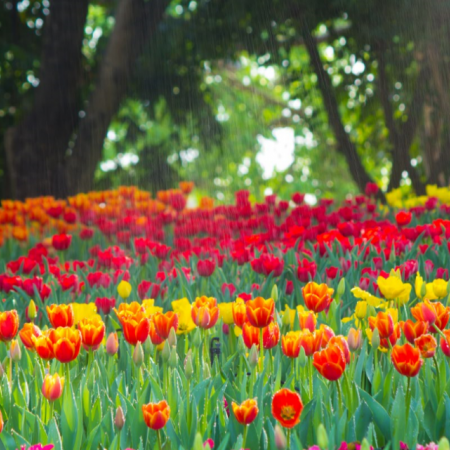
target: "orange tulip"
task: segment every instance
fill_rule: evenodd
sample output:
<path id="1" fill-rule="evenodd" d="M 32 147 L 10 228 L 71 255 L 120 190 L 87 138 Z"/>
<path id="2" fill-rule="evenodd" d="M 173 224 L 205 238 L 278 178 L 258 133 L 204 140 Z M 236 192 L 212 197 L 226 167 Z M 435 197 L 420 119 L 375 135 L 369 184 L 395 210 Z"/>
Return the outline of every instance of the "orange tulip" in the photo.
<path id="1" fill-rule="evenodd" d="M 336 381 L 343 375 L 346 365 L 345 357 L 341 349 L 338 345 L 334 344 L 328 346 L 322 351 L 314 353 L 313 358 L 313 364 L 314 366 L 322 376 L 330 381 Z"/>
<path id="2" fill-rule="evenodd" d="M 54 375 L 46 374 L 42 387 L 42 392 L 44 396 L 48 401 L 52 402 L 58 399 L 62 395 L 64 384 L 64 378 L 61 378 L 56 372 Z"/>
<path id="3" fill-rule="evenodd" d="M 402 346 L 396 345 L 392 348 L 391 359 L 397 371 L 402 375 L 409 377 L 414 377 L 418 374 L 423 363 L 423 359 L 421 358 L 419 349 L 412 347 L 408 342 Z"/>
<path id="4" fill-rule="evenodd" d="M 347 342 L 350 350 L 355 351 L 362 347 L 362 334 L 361 330 L 357 330 L 353 328 L 350 328 L 347 338 Z"/>
<path id="5" fill-rule="evenodd" d="M 442 331 L 445 336 L 445 340 L 444 337 L 442 337 L 440 339 L 440 343 L 441 349 L 445 356 L 450 357 L 450 330 L 448 329 Z"/>
<path id="6" fill-rule="evenodd" d="M 130 344 L 134 346 L 139 342 L 143 343 L 148 338 L 150 327 L 150 321 L 141 307 L 137 302 L 134 302 L 121 309 L 124 304 L 121 304 L 118 311 L 114 309 L 121 323 L 125 340 Z"/>
<path id="7" fill-rule="evenodd" d="M 248 399 L 239 405 L 232 401 L 232 409 L 237 421 L 243 425 L 249 425 L 254 421 L 258 414 L 259 410 L 255 399 Z"/>
<path id="8" fill-rule="evenodd" d="M 165 340 L 157 333 L 155 323 L 154 324 L 153 317 L 155 316 L 152 316 L 152 318 L 150 320 L 149 335 L 151 340 L 154 345 L 158 345 L 162 344 Z"/>
<path id="9" fill-rule="evenodd" d="M 64 327 L 72 327 L 74 324 L 74 314 L 73 309 L 71 304 L 62 304 L 58 305 L 54 304 L 46 307 L 48 316 L 53 328 Z"/>
<path id="10" fill-rule="evenodd" d="M 240 327 L 238 328 L 243 328 L 244 324 L 244 323 L 248 321 L 246 313 L 246 306 L 243 300 L 239 298 L 236 302 L 233 302 L 232 307 L 233 320 L 236 326 Z"/>
<path id="11" fill-rule="evenodd" d="M 20 331 L 19 330 L 19 335 L 24 346 L 29 350 L 34 351 L 34 344 L 32 339 L 32 335 L 33 336 L 37 337 L 41 335 L 41 331 L 37 326 L 32 323 L 26 323 Z"/>
<path id="12" fill-rule="evenodd" d="M 434 304 L 437 315 L 436 321 L 435 322 L 433 326 L 431 326 L 429 331 L 433 333 L 437 333 L 438 332 L 436 328 L 437 328 L 442 331 L 446 326 L 450 318 L 450 307 L 444 307 L 444 305 L 443 304 L 439 302 L 435 302 Z"/>
<path id="13" fill-rule="evenodd" d="M 283 336 L 282 337 L 282 350 L 285 355 L 290 358 L 296 358 L 299 356 L 301 345 L 301 331 L 292 331 Z"/>
<path id="14" fill-rule="evenodd" d="M 242 331 L 242 335 L 244 343 L 249 350 L 254 344 L 257 348 L 259 348 L 260 340 L 260 330 L 249 323 L 244 323 L 244 325 Z"/>
<path id="15" fill-rule="evenodd" d="M 397 342 L 401 335 L 401 333 L 402 323 L 399 323 L 395 324 L 393 333 L 388 337 L 390 338 L 381 338 L 380 341 L 380 347 L 385 349 L 389 349 L 392 346 L 396 345 Z M 390 341 L 390 346 L 389 344 Z"/>
<path id="16" fill-rule="evenodd" d="M 79 330 L 75 330 L 69 327 L 61 327 L 56 329 L 52 336 L 54 339 L 53 345 L 56 359 L 62 363 L 67 363 L 72 361 L 76 359 L 80 351 L 82 341 L 81 334 Z"/>
<path id="17" fill-rule="evenodd" d="M 266 300 L 261 297 L 258 297 L 253 300 L 249 300 L 246 304 L 246 312 L 248 320 L 252 326 L 259 328 L 263 328 L 268 326 L 273 320 L 274 316 L 275 305 L 274 300 L 270 298 Z"/>
<path id="18" fill-rule="evenodd" d="M 435 355 L 437 347 L 437 342 L 433 335 L 425 334 L 415 339 L 415 345 L 419 350 L 422 358 L 431 358 Z"/>
<path id="19" fill-rule="evenodd" d="M 170 408 L 167 402 L 164 400 L 157 403 L 150 403 L 142 406 L 144 420 L 147 426 L 148 427 L 154 430 L 159 430 L 165 426 L 170 417 Z"/>
<path id="20" fill-rule="evenodd" d="M 292 428 L 300 422 L 300 418 L 303 408 L 303 404 L 300 396 L 298 393 L 285 388 L 283 388 L 274 394 L 272 401 L 272 414 L 277 421 L 285 428 Z"/>
<path id="21" fill-rule="evenodd" d="M 312 356 L 314 352 L 319 350 L 320 348 L 320 344 L 321 338 L 320 336 L 319 344 L 319 348 L 317 348 L 316 343 L 317 339 L 316 338 L 316 333 L 311 333 L 310 329 L 305 329 L 300 332 L 299 337 L 299 342 L 301 347 L 303 347 L 306 356 L 308 357 Z"/>
<path id="22" fill-rule="evenodd" d="M 303 297 L 306 307 L 311 311 L 318 313 L 328 309 L 332 301 L 333 290 L 328 288 L 327 284 L 318 284 L 314 282 L 308 282 L 302 290 Z"/>
<path id="23" fill-rule="evenodd" d="M 388 338 L 393 334 L 394 330 L 394 323 L 393 319 L 390 314 L 379 311 L 376 317 L 369 317 L 369 325 L 372 331 L 377 328 L 379 332 L 380 338 Z"/>
<path id="24" fill-rule="evenodd" d="M 278 343 L 280 339 L 280 330 L 278 324 L 275 322 L 273 322 L 263 329 L 263 347 L 267 350 L 272 348 L 276 346 Z"/>
<path id="25" fill-rule="evenodd" d="M 432 303 L 428 300 L 424 300 L 424 302 L 419 302 L 416 306 L 411 308 L 411 312 L 414 318 L 419 321 L 424 321 L 431 325 L 435 322 L 437 318 L 436 303 Z"/>
<path id="26" fill-rule="evenodd" d="M 37 353 L 42 359 L 47 360 L 55 359 L 55 355 L 53 345 L 53 341 L 50 336 L 55 332 L 54 328 L 41 333 L 38 337 L 31 335 L 32 342 Z"/>
<path id="27" fill-rule="evenodd" d="M 319 329 L 314 332 L 314 343 L 315 351 L 317 351 L 321 349 L 326 348 L 331 338 L 334 337 L 334 331 L 329 327 L 327 325 L 321 324 L 319 328 Z"/>
<path id="28" fill-rule="evenodd" d="M 12 340 L 16 335 L 18 331 L 19 325 L 19 319 L 18 314 L 16 310 L 10 310 L 12 311 L 7 311 L 0 313 L 0 341 L 7 342 Z"/>
<path id="29" fill-rule="evenodd" d="M 119 321 L 121 316 L 130 314 L 134 315 L 140 312 L 144 312 L 144 308 L 137 302 L 132 302 L 128 304 L 126 303 L 122 303 L 119 305 L 119 309 L 113 308 L 113 309 L 119 319 Z"/>
<path id="30" fill-rule="evenodd" d="M 164 314 L 158 312 L 152 316 L 152 320 L 155 326 L 155 329 L 159 336 L 164 340 L 169 337 L 170 330 L 172 327 L 176 333 L 178 326 L 178 315 L 172 311 L 170 311 Z"/>
<path id="31" fill-rule="evenodd" d="M 345 359 L 347 365 L 348 364 L 350 363 L 350 353 L 349 346 L 347 341 L 343 336 L 339 335 L 340 336 L 335 336 L 331 338 L 328 344 L 328 346 L 335 345 L 339 346 L 341 349 Z"/>
<path id="32" fill-rule="evenodd" d="M 407 340 L 413 345 L 415 340 L 416 339 L 426 333 L 429 327 L 427 322 L 423 321 L 414 322 L 409 319 L 403 323 L 403 332 Z"/>
<path id="33" fill-rule="evenodd" d="M 298 314 L 300 327 L 302 330 L 307 329 L 311 331 L 312 332 L 314 332 L 316 325 L 316 316 L 312 311 L 309 311 L 305 312 L 299 312 Z"/>
<path id="34" fill-rule="evenodd" d="M 82 343 L 85 350 L 90 351 L 88 350 L 96 351 L 100 346 L 104 338 L 105 334 L 105 325 L 101 319 L 97 317 L 90 319 L 85 318 L 78 323 L 78 327 L 81 332 L 82 339 Z"/>
<path id="35" fill-rule="evenodd" d="M 219 317 L 219 310 L 216 299 L 212 297 L 209 298 L 205 296 L 196 298 L 192 306 L 191 313 L 192 319 L 197 326 L 204 329 L 210 329 L 216 324 Z"/>

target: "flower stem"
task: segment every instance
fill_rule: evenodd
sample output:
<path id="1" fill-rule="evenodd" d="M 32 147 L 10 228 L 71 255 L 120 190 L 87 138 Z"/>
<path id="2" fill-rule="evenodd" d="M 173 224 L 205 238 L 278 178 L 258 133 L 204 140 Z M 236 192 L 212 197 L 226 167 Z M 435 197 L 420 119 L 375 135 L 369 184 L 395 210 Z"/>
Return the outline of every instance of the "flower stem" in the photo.
<path id="1" fill-rule="evenodd" d="M 337 383 L 338 399 L 339 417 L 343 416 L 342 415 L 342 406 L 343 408 L 342 395 L 341 388 L 340 384 L 339 379 L 335 382 Z"/>
<path id="2" fill-rule="evenodd" d="M 438 362 L 435 355 L 434 354 L 433 359 L 436 369 L 436 375 L 437 393 L 437 398 L 441 397 L 440 396 L 440 373 L 439 369 Z"/>
<path id="3" fill-rule="evenodd" d="M 264 354 L 263 335 L 263 328 L 260 328 L 260 372 L 262 372 L 264 367 Z"/>
<path id="4" fill-rule="evenodd" d="M 244 425 L 243 439 L 242 448 L 245 449 L 246 439 L 247 439 L 248 427 L 247 425 Z"/>
<path id="5" fill-rule="evenodd" d="M 406 427 L 408 423 L 409 414 L 411 399 L 411 377 L 408 377 L 407 383 L 406 400 Z"/>
<path id="6" fill-rule="evenodd" d="M 157 430 L 157 435 L 159 450 L 162 450 L 161 438 L 160 434 L 160 430 Z"/>

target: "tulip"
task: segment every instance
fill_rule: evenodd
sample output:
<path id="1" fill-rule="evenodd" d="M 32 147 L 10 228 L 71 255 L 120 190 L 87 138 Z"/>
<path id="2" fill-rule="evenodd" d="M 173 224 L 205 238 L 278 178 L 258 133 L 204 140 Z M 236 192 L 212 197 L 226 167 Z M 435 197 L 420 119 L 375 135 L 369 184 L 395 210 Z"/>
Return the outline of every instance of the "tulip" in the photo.
<path id="1" fill-rule="evenodd" d="M 240 328 L 243 328 L 244 324 L 248 319 L 247 320 L 246 310 L 246 306 L 244 300 L 240 298 L 239 297 L 236 301 L 232 303 L 232 310 L 233 320 L 235 325 Z"/>
<path id="2" fill-rule="evenodd" d="M 156 403 L 143 404 L 142 409 L 144 420 L 147 426 L 148 427 L 154 430 L 159 430 L 165 426 L 170 417 L 170 408 L 165 400 Z"/>
<path id="3" fill-rule="evenodd" d="M 262 328 L 266 327 L 273 321 L 274 315 L 275 305 L 274 300 L 270 298 L 266 300 L 261 297 L 258 297 L 253 300 L 248 301 L 246 304 L 246 312 L 249 323 L 253 326 L 257 328 Z"/>
<path id="4" fill-rule="evenodd" d="M 64 385 L 64 377 L 60 377 L 56 372 L 54 375 L 46 374 L 42 387 L 42 394 L 49 402 L 53 402 L 61 397 L 63 391 Z"/>
<path id="5" fill-rule="evenodd" d="M 34 344 L 32 340 L 32 336 L 33 336 L 37 337 L 41 335 L 41 331 L 37 326 L 32 323 L 26 323 L 23 327 L 19 332 L 19 335 L 22 342 L 25 347 L 29 350 L 34 351 Z"/>
<path id="6" fill-rule="evenodd" d="M 10 356 L 12 360 L 16 362 L 20 360 L 21 358 L 21 354 L 20 345 L 18 341 L 17 340 L 13 340 L 11 341 L 10 352 Z"/>
<path id="7" fill-rule="evenodd" d="M 412 344 L 414 344 L 414 340 L 425 334 L 428 330 L 428 322 L 422 321 L 414 322 L 409 319 L 403 323 L 403 332 L 407 340 Z"/>
<path id="8" fill-rule="evenodd" d="M 421 359 L 420 353 L 419 349 L 414 348 L 408 343 L 402 346 L 396 345 L 392 348 L 391 359 L 397 371 L 402 375 L 409 377 L 414 377 L 418 374 L 423 363 L 423 359 Z"/>
<path id="9" fill-rule="evenodd" d="M 267 350 L 275 347 L 278 343 L 280 339 L 280 329 L 277 323 L 273 322 L 263 329 L 263 347 Z"/>
<path id="10" fill-rule="evenodd" d="M 399 227 L 403 227 L 407 225 L 411 222 L 412 218 L 412 214 L 409 212 L 400 211 L 400 212 L 396 214 L 395 219 Z"/>
<path id="11" fill-rule="evenodd" d="M 393 319 L 390 314 L 379 311 L 376 317 L 369 317 L 369 325 L 372 331 L 376 328 L 379 332 L 381 338 L 388 338 L 393 334 L 394 330 L 394 323 Z"/>
<path id="12" fill-rule="evenodd" d="M 155 330 L 161 339 L 166 340 L 169 336 L 171 330 L 174 329 L 176 333 L 178 326 L 178 315 L 171 311 L 164 314 L 158 312 L 152 316 L 152 320 L 155 326 Z"/>
<path id="13" fill-rule="evenodd" d="M 115 414 L 114 424 L 118 431 L 121 431 L 125 423 L 125 419 L 123 410 L 121 406 L 119 406 L 116 410 L 116 416 Z"/>
<path id="14" fill-rule="evenodd" d="M 254 345 L 258 348 L 259 348 L 260 342 L 260 330 L 257 328 L 253 326 L 248 323 L 245 323 L 243 328 L 242 331 L 242 337 L 245 345 L 249 350 Z"/>
<path id="15" fill-rule="evenodd" d="M 49 319 L 53 328 L 64 327 L 72 327 L 74 324 L 74 313 L 73 308 L 71 304 L 62 304 L 58 305 L 54 304 L 46 307 L 46 308 Z"/>
<path id="16" fill-rule="evenodd" d="M 441 337 L 440 339 L 440 343 L 441 349 L 445 356 L 450 357 L 450 330 L 448 329 L 445 330 L 443 330 L 443 333 L 445 337 L 445 340 L 444 337 Z"/>
<path id="17" fill-rule="evenodd" d="M 314 332 L 316 325 L 316 321 L 317 319 L 315 314 L 311 311 L 306 311 L 308 312 L 299 312 L 298 314 L 300 327 L 302 330 L 307 329 L 312 332 Z"/>
<path id="18" fill-rule="evenodd" d="M 203 296 L 196 299 L 192 306 L 191 315 L 193 322 L 199 327 L 203 329 L 210 329 L 216 324 L 219 317 L 219 310 L 216 299 Z"/>
<path id="19" fill-rule="evenodd" d="M 34 320 L 36 318 L 37 314 L 37 310 L 35 302 L 32 300 L 30 300 L 27 313 L 30 320 Z"/>
<path id="20" fill-rule="evenodd" d="M 19 319 L 18 314 L 16 310 L 12 310 L 10 311 L 0 312 L 0 341 L 7 342 L 12 340 L 16 335 L 18 331 L 19 325 Z"/>
<path id="21" fill-rule="evenodd" d="M 349 346 L 347 340 L 342 336 L 333 336 L 329 341 L 328 346 L 336 345 L 339 346 L 344 356 L 346 363 L 349 364 L 351 358 Z"/>
<path id="22" fill-rule="evenodd" d="M 125 300 L 131 295 L 132 289 L 131 284 L 128 282 L 124 280 L 122 280 L 117 287 L 117 291 L 120 297 Z"/>
<path id="23" fill-rule="evenodd" d="M 83 319 L 78 323 L 78 327 L 81 332 L 83 348 L 87 351 L 96 351 L 100 346 L 104 338 L 105 334 L 105 325 L 101 319 L 97 318 L 91 319 Z"/>
<path id="24" fill-rule="evenodd" d="M 139 342 L 138 341 L 134 349 L 132 358 L 134 363 L 137 367 L 140 367 L 144 361 L 144 354 L 141 343 Z"/>
<path id="25" fill-rule="evenodd" d="M 118 352 L 119 346 L 118 338 L 117 333 L 113 332 L 109 334 L 109 335 L 106 342 L 106 352 L 111 356 L 113 356 Z"/>
<path id="26" fill-rule="evenodd" d="M 197 264 L 197 268 L 198 274 L 202 277 L 210 277 L 213 273 L 216 267 L 216 263 L 215 260 L 199 260 Z"/>
<path id="27" fill-rule="evenodd" d="M 350 350 L 354 352 L 361 348 L 362 344 L 362 334 L 361 330 L 357 330 L 353 328 L 350 328 L 347 339 L 348 345 Z"/>
<path id="28" fill-rule="evenodd" d="M 437 340 L 431 335 L 425 334 L 417 338 L 416 338 L 414 342 L 416 347 L 419 349 L 421 355 L 424 359 L 428 358 L 432 358 L 435 354 L 437 347 Z"/>
<path id="29" fill-rule="evenodd" d="M 282 426 L 289 429 L 294 427 L 300 422 L 300 418 L 303 408 L 303 404 L 299 394 L 286 388 L 283 388 L 274 394 L 272 401 L 272 415 L 280 424 Z"/>
<path id="30" fill-rule="evenodd" d="M 70 235 L 64 234 L 60 234 L 58 235 L 54 235 L 52 238 L 52 245 L 54 249 L 59 251 L 63 251 L 68 249 L 71 243 L 72 236 Z"/>
<path id="31" fill-rule="evenodd" d="M 301 344 L 300 338 L 301 338 L 301 331 L 292 331 L 283 336 L 282 337 L 282 350 L 285 355 L 290 358 L 297 358 L 300 352 Z"/>
<path id="32" fill-rule="evenodd" d="M 302 290 L 303 299 L 307 308 L 311 311 L 318 313 L 327 310 L 333 300 L 331 296 L 334 291 L 325 284 L 318 284 L 314 282 L 309 282 Z"/>
<path id="33" fill-rule="evenodd" d="M 68 363 L 76 359 L 79 353 L 81 347 L 82 339 L 80 331 L 67 327 L 66 327 L 56 329 L 52 335 L 55 358 L 62 363 Z"/>
<path id="34" fill-rule="evenodd" d="M 139 342 L 143 343 L 147 338 L 149 334 L 150 328 L 150 323 L 149 319 L 145 316 L 141 309 L 135 313 L 127 312 L 120 312 L 118 317 L 121 323 L 123 330 L 123 334 L 126 341 L 130 344 L 134 346 Z"/>
<path id="35" fill-rule="evenodd" d="M 221 303 L 218 305 L 219 309 L 220 317 L 224 323 L 224 324 L 229 325 L 233 324 L 234 323 L 233 314 L 233 303 Z"/>
<path id="36" fill-rule="evenodd" d="M 335 344 L 329 346 L 321 351 L 314 353 L 313 358 L 313 364 L 314 366 L 322 376 L 330 381 L 336 381 L 343 375 L 346 365 L 346 360 L 341 348 Z"/>
<path id="37" fill-rule="evenodd" d="M 102 298 L 98 298 L 95 300 L 95 304 L 98 310 L 102 312 L 103 314 L 108 315 L 114 307 L 116 302 L 115 298 L 111 298 L 103 297 Z"/>
<path id="38" fill-rule="evenodd" d="M 311 333 L 307 328 L 299 333 L 299 342 L 301 347 L 304 351 L 306 356 L 308 357 L 312 356 L 314 352 L 318 350 L 320 347 L 321 336 L 318 343 L 316 343 L 316 333 Z"/>
<path id="39" fill-rule="evenodd" d="M 252 423 L 256 418 L 258 414 L 259 410 L 255 399 L 248 399 L 239 405 L 232 401 L 232 409 L 237 421 L 243 425 L 248 425 Z"/>
<path id="40" fill-rule="evenodd" d="M 287 440 L 282 428 L 277 423 L 275 426 L 274 432 L 275 440 L 275 445 L 277 449 L 278 450 L 283 450 L 287 449 Z"/>

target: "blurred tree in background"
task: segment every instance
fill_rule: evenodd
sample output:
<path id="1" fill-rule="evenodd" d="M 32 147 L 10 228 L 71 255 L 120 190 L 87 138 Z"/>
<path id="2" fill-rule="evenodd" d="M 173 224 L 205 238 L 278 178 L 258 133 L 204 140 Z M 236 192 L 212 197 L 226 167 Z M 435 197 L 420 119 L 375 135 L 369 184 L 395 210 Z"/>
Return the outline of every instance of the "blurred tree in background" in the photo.
<path id="1" fill-rule="evenodd" d="M 386 190 L 410 183 L 417 193 L 422 193 L 426 183 L 447 185 L 450 177 L 450 0 L 423 3 L 418 0 L 324 0 L 316 3 L 309 0 L 96 0 L 39 0 L 6 0 L 0 7 L 0 175 L 3 198 L 50 194 L 58 196 L 128 183 L 152 190 L 171 187 L 180 179 L 194 180 L 201 191 L 219 199 L 228 198 L 235 189 L 247 188 L 257 197 L 272 191 L 286 196 L 296 191 L 342 198 L 347 192 L 356 193 L 373 179 Z"/>

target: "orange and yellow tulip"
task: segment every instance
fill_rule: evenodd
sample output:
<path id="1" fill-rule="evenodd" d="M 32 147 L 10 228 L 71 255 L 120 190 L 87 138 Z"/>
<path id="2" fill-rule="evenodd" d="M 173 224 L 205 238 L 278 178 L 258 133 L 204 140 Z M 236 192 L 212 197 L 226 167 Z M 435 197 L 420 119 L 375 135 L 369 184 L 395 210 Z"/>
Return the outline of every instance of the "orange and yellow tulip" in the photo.
<path id="1" fill-rule="evenodd" d="M 51 324 L 53 328 L 64 327 L 72 327 L 74 324 L 74 312 L 71 304 L 62 304 L 58 305 L 54 304 L 46 307 L 47 313 Z"/>
<path id="2" fill-rule="evenodd" d="M 323 377 L 330 381 L 336 381 L 343 375 L 346 365 L 345 357 L 341 349 L 338 345 L 334 344 L 326 347 L 324 350 L 314 353 L 313 358 L 313 365 Z"/>
<path id="3" fill-rule="evenodd" d="M 394 330 L 394 323 L 393 319 L 390 314 L 380 311 L 376 317 L 369 317 L 369 325 L 372 331 L 377 328 L 379 332 L 380 338 L 389 338 L 393 334 Z"/>
<path id="4" fill-rule="evenodd" d="M 275 306 L 274 300 L 270 298 L 266 300 L 262 297 L 258 297 L 253 300 L 249 300 L 246 304 L 246 312 L 249 323 L 253 326 L 257 328 L 264 328 L 268 326 L 273 320 L 274 316 Z"/>
<path id="5" fill-rule="evenodd" d="M 298 393 L 285 388 L 283 388 L 274 394 L 272 401 L 272 415 L 280 424 L 282 426 L 286 428 L 292 428 L 300 422 L 300 418 L 303 408 L 303 404 L 300 396 Z"/>
<path id="6" fill-rule="evenodd" d="M 83 319 L 78 323 L 78 327 L 81 332 L 82 340 L 82 344 L 85 350 L 90 351 L 88 350 L 96 351 L 100 346 L 104 338 L 105 334 L 105 325 L 101 319 L 97 317 L 90 319 Z"/>
<path id="7" fill-rule="evenodd" d="M 205 296 L 196 298 L 192 306 L 191 315 L 193 322 L 199 327 L 205 329 L 210 329 L 216 324 L 219 317 L 219 310 L 216 299 L 212 297 L 209 298 Z"/>
<path id="8" fill-rule="evenodd" d="M 18 314 L 16 310 L 10 310 L 12 311 L 7 311 L 0 313 L 0 341 L 7 342 L 12 340 L 17 334 L 19 326 L 19 319 Z"/>
<path id="9" fill-rule="evenodd" d="M 33 336 L 37 337 L 41 335 L 41 331 L 37 326 L 32 323 L 26 323 L 23 327 L 19 332 L 19 335 L 22 342 L 25 347 L 29 350 L 34 351 L 34 344 L 32 339 L 32 335 Z"/>
<path id="10" fill-rule="evenodd" d="M 239 405 L 232 401 L 232 409 L 237 421 L 243 425 L 248 425 L 252 423 L 256 418 L 258 414 L 259 410 L 255 399 L 248 399 Z"/>
<path id="11" fill-rule="evenodd" d="M 62 394 L 64 386 L 64 378 L 59 376 L 56 372 L 54 375 L 46 374 L 42 387 L 42 392 L 45 398 L 50 402 L 57 400 Z"/>
<path id="12" fill-rule="evenodd" d="M 408 342 L 402 346 L 396 345 L 392 348 L 391 359 L 397 371 L 402 375 L 409 377 L 414 377 L 418 374 L 423 363 L 423 359 L 421 357 L 419 349 L 412 347 Z"/>
<path id="13" fill-rule="evenodd" d="M 170 408 L 167 402 L 164 400 L 157 403 L 151 403 L 142 405 L 142 408 L 144 420 L 147 426 L 148 427 L 154 430 L 159 430 L 165 426 L 170 417 Z"/>
<path id="14" fill-rule="evenodd" d="M 305 287 L 302 290 L 303 297 L 306 307 L 311 311 L 318 313 L 328 309 L 332 301 L 332 295 L 334 291 L 325 284 L 318 284 L 312 281 L 307 283 Z"/>
<path id="15" fill-rule="evenodd" d="M 152 316 L 152 322 L 154 323 L 156 332 L 162 338 L 160 339 L 166 340 L 169 336 L 171 328 L 176 332 L 178 328 L 178 314 L 174 313 L 173 311 L 169 311 L 164 314 L 159 312 L 158 312 Z"/>
<path id="16" fill-rule="evenodd" d="M 437 342 L 433 335 L 425 334 L 418 337 L 420 338 L 415 339 L 415 345 L 419 350 L 421 355 L 423 359 L 431 358 L 435 355 L 437 347 Z"/>
<path id="17" fill-rule="evenodd" d="M 292 331 L 281 337 L 282 345 L 282 350 L 285 356 L 292 358 L 296 358 L 299 356 L 301 345 L 301 333 L 303 332 L 297 331 Z"/>

